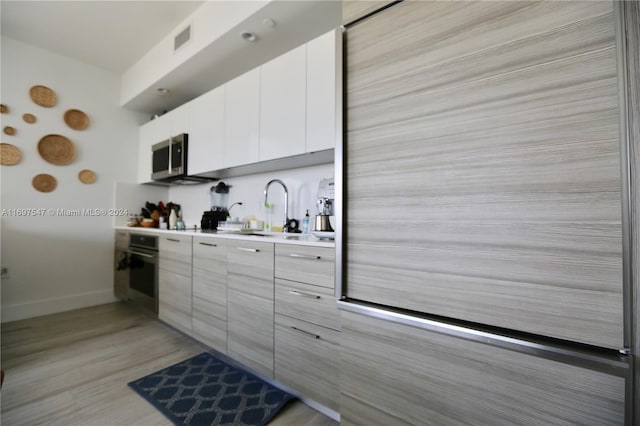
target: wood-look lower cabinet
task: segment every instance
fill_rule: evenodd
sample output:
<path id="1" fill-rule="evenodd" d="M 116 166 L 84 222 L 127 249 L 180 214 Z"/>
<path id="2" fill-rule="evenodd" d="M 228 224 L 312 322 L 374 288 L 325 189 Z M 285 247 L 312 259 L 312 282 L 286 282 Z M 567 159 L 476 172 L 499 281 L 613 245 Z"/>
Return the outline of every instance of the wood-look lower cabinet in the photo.
<path id="1" fill-rule="evenodd" d="M 159 319 L 187 334 L 192 335 L 192 237 L 185 235 L 160 235 L 158 244 L 159 248 L 159 267 L 158 290 L 159 294 L 158 313 Z"/>
<path id="2" fill-rule="evenodd" d="M 291 387 L 304 396 L 316 401 L 335 411 L 339 411 L 339 378 L 339 340 L 340 332 L 292 317 L 276 313 L 275 320 L 275 379 Z"/>
<path id="3" fill-rule="evenodd" d="M 227 328 L 227 247 L 224 240 L 207 237 L 193 237 L 192 312 L 192 336 L 221 353 L 226 353 Z"/>
<path id="4" fill-rule="evenodd" d="M 342 312 L 341 352 L 341 425 L 393 424 L 398 425 L 593 425 L 611 426 L 624 424 L 625 378 L 483 344 L 348 312 Z"/>
<path id="5" fill-rule="evenodd" d="M 298 391 L 303 395 L 320 403 L 335 411 L 339 411 L 339 344 L 340 316 L 336 305 L 334 272 L 335 268 L 335 249 L 329 248 L 284 244 L 275 244 L 275 379 Z"/>
<path id="6" fill-rule="evenodd" d="M 273 378 L 274 358 L 274 245 L 270 243 L 247 241 L 228 240 L 227 245 L 227 355 L 268 377 Z"/>
<path id="7" fill-rule="evenodd" d="M 277 244 L 275 249 L 276 253 L 275 260 L 275 277 L 290 280 L 328 288 L 335 288 L 335 248 L 318 247 L 289 244 Z"/>

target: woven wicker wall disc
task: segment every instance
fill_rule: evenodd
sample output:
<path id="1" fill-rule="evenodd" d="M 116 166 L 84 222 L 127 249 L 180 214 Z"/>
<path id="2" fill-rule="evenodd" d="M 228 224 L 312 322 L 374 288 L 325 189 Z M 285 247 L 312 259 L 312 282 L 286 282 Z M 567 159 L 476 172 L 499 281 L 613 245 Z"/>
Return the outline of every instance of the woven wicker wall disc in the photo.
<path id="1" fill-rule="evenodd" d="M 24 113 L 22 117 L 25 122 L 29 124 L 34 124 L 37 120 L 36 116 L 32 114 L 28 113 Z"/>
<path id="2" fill-rule="evenodd" d="M 59 165 L 66 165 L 71 163 L 76 157 L 76 152 L 74 144 L 67 138 L 61 135 L 51 134 L 43 137 L 38 144 L 38 151 L 41 157 L 46 161 L 52 164 Z"/>
<path id="3" fill-rule="evenodd" d="M 16 129 L 13 127 L 9 126 L 5 126 L 3 130 L 4 133 L 8 135 L 13 136 L 16 134 Z"/>
<path id="4" fill-rule="evenodd" d="M 79 172 L 78 177 L 81 182 L 85 184 L 93 184 L 96 180 L 96 174 L 92 170 L 86 169 Z"/>
<path id="5" fill-rule="evenodd" d="M 64 116 L 64 120 L 67 125 L 71 128 L 75 130 L 82 130 L 86 129 L 89 125 L 90 120 L 88 116 L 82 111 L 75 109 L 70 109 L 65 112 Z"/>
<path id="6" fill-rule="evenodd" d="M 57 96 L 55 92 L 51 89 L 45 86 L 37 85 L 30 88 L 30 96 L 33 102 L 41 106 L 46 107 L 53 107 L 57 102 Z"/>
<path id="7" fill-rule="evenodd" d="M 41 192 L 45 192 L 46 193 L 51 192 L 56 189 L 57 185 L 56 179 L 52 176 L 48 174 L 40 174 L 33 177 L 32 184 L 35 189 Z"/>
<path id="8" fill-rule="evenodd" d="M 21 158 L 21 154 L 20 150 L 16 146 L 6 143 L 0 143 L 0 164 L 3 165 L 10 165 L 8 166 L 14 165 L 20 162 Z"/>
<path id="9" fill-rule="evenodd" d="M 9 112 L 9 108 L 8 106 L 4 104 L 0 104 L 0 113 L 7 113 Z"/>

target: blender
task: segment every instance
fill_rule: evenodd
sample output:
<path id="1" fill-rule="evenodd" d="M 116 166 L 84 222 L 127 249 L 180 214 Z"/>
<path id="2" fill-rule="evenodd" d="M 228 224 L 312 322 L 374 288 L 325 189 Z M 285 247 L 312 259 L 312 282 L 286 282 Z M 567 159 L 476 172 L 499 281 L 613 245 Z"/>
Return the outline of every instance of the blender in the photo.
<path id="1" fill-rule="evenodd" d="M 204 230 L 217 230 L 218 224 L 220 222 L 226 221 L 228 214 L 228 204 L 229 190 L 230 186 L 225 184 L 224 182 L 220 182 L 210 188 L 211 210 L 203 213 L 201 224 L 201 228 Z"/>

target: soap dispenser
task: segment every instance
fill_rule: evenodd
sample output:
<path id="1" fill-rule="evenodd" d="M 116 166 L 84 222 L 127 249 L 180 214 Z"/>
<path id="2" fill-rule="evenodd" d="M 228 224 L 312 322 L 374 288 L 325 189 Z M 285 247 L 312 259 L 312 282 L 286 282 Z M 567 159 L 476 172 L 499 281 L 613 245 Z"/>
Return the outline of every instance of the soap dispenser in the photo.
<path id="1" fill-rule="evenodd" d="M 302 222 L 302 233 L 304 233 L 306 234 L 310 232 L 310 217 L 308 209 L 307 210 Z"/>

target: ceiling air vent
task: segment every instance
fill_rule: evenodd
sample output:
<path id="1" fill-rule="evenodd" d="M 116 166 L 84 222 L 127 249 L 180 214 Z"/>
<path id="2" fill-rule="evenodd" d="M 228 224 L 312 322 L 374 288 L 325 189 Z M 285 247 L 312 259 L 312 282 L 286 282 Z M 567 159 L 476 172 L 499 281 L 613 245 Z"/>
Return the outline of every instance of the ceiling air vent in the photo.
<path id="1" fill-rule="evenodd" d="M 174 51 L 176 51 L 190 40 L 191 25 L 189 25 L 174 38 Z"/>

